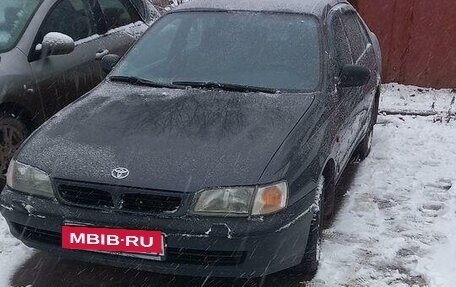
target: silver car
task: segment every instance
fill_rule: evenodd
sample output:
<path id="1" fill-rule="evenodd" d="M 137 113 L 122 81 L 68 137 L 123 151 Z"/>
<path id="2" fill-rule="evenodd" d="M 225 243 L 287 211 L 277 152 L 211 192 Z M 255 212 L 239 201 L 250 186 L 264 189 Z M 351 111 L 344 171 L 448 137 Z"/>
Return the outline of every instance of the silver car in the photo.
<path id="1" fill-rule="evenodd" d="M 0 169 L 4 172 L 13 153 L 30 132 L 59 110 L 96 86 L 105 77 L 98 60 L 111 52 L 122 56 L 160 14 L 148 0 L 1 0 L 0 5 Z"/>

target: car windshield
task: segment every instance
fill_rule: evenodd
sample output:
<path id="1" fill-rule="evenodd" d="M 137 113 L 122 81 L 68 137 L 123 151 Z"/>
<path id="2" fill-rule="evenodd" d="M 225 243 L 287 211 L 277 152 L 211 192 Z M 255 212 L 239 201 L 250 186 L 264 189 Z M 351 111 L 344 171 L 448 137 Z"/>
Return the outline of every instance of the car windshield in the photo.
<path id="1" fill-rule="evenodd" d="M 113 76 L 134 77 L 157 83 L 202 87 L 231 87 L 247 87 L 289 92 L 314 90 L 319 86 L 321 70 L 319 24 L 312 16 L 282 13 L 224 12 L 182 12 L 168 14 L 160 20 L 150 29 L 113 73 Z"/>
<path id="2" fill-rule="evenodd" d="M 22 34 L 28 23 L 37 8 L 41 2 L 41 0 L 2 0 L 0 3 L 0 52 L 4 52 L 10 50 L 15 45 L 19 38 Z"/>

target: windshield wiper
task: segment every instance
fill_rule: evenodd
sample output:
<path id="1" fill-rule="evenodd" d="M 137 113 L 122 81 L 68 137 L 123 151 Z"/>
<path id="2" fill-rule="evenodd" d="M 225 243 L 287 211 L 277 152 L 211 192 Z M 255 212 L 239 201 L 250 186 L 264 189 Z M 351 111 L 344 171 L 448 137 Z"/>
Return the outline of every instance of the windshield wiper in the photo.
<path id="1" fill-rule="evenodd" d="M 179 89 L 183 89 L 186 87 L 176 85 L 174 84 L 170 84 L 157 82 L 132 76 L 111 76 L 108 78 L 112 81 L 124 82 L 133 84 L 138 85 L 142 85 L 151 87 L 162 88 Z"/>
<path id="2" fill-rule="evenodd" d="M 234 84 L 214 82 L 182 81 L 176 81 L 172 83 L 174 85 L 190 87 L 194 88 L 217 89 L 225 90 L 229 91 L 248 92 L 261 92 L 274 94 L 279 92 L 278 90 L 271 88 L 251 86 Z"/>

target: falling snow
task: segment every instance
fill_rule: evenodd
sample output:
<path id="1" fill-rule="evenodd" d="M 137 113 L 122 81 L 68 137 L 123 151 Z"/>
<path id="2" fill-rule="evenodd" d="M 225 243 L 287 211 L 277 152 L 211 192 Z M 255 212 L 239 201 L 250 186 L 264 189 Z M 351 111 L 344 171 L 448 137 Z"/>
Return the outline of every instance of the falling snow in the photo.
<path id="1" fill-rule="evenodd" d="M 372 154 L 363 162 L 350 167 L 343 180 L 345 186 L 337 188 L 342 192 L 340 206 L 334 221 L 323 234 L 322 259 L 319 272 L 310 285 L 304 276 L 273 275 L 252 282 L 223 280 L 212 281 L 207 278 L 185 278 L 136 272 L 73 262 L 61 262 L 57 259 L 28 249 L 10 235 L 4 220 L 0 218 L 0 286 L 11 286 L 10 278 L 14 277 L 14 285 L 50 286 L 39 283 L 42 276 L 47 285 L 58 281 L 60 276 L 66 280 L 78 278 L 75 282 L 89 282 L 94 286 L 119 286 L 133 284 L 137 286 L 149 286 L 147 280 L 159 280 L 161 286 L 307 286 L 396 286 L 429 287 L 452 286 L 456 281 L 455 264 L 456 252 L 456 171 L 453 166 L 456 161 L 456 122 L 452 117 L 452 93 L 448 90 L 430 90 L 393 84 L 384 86 L 384 97 L 381 103 L 381 109 L 385 114 L 380 116 L 376 126 Z M 60 267 L 59 276 L 46 277 L 45 273 L 53 271 L 33 267 L 37 264 Z M 13 275 L 17 272 L 35 274 L 20 281 Z M 448 120 L 438 120 L 447 116 Z"/>

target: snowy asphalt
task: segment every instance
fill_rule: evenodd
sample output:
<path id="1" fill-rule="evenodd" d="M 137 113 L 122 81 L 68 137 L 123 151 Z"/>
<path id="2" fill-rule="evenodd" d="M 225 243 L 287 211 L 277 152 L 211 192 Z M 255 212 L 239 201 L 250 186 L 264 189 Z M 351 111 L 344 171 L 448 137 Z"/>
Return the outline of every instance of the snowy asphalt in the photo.
<path id="1" fill-rule="evenodd" d="M 456 122 L 451 115 L 455 94 L 448 90 L 434 91 L 396 85 L 386 85 L 382 109 L 396 111 L 432 111 L 433 115 L 425 117 L 402 115 L 381 116 L 375 130 L 373 151 L 369 158 L 362 163 L 350 165 L 338 187 L 340 202 L 335 220 L 324 233 L 322 260 L 319 272 L 310 284 L 304 275 L 292 275 L 285 272 L 250 281 L 204 278 L 176 277 L 63 260 L 44 253 L 31 251 L 9 236 L 4 222 L 0 220 L 0 286 L 172 286 L 319 286 L 374 286 L 452 287 L 456 281 L 456 204 Z"/>

